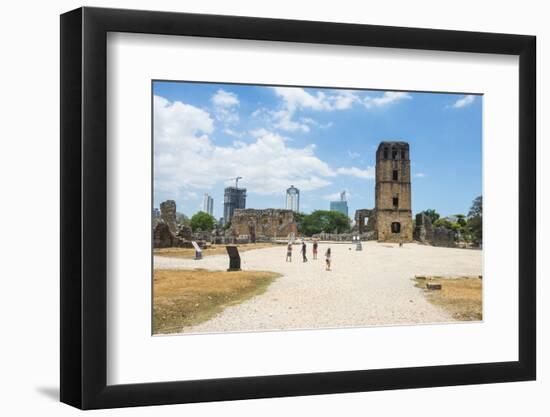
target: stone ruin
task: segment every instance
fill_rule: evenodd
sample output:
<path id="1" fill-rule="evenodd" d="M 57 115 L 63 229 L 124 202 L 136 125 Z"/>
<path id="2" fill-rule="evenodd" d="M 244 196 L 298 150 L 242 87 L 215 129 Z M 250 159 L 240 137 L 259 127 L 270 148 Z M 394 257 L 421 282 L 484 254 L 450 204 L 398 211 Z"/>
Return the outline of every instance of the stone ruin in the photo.
<path id="1" fill-rule="evenodd" d="M 431 220 L 424 212 L 416 214 L 415 223 L 415 228 L 413 234 L 413 238 L 417 241 L 423 243 L 432 243 L 433 239 L 433 230 Z"/>
<path id="2" fill-rule="evenodd" d="M 251 243 L 266 241 L 270 241 L 273 239 L 281 238 L 288 239 L 292 234 L 297 235 L 297 224 L 295 218 L 295 214 L 292 210 L 280 209 L 235 209 L 234 213 L 231 219 L 231 225 L 230 232 L 239 242 L 243 241 L 247 241 Z"/>
<path id="3" fill-rule="evenodd" d="M 453 248 L 457 246 L 456 243 L 456 235 L 454 231 L 447 229 L 443 227 L 436 227 L 433 232 L 433 237 L 432 244 L 433 246 Z"/>
<path id="4" fill-rule="evenodd" d="M 381 242 L 411 242 L 413 238 L 411 196 L 410 151 L 408 142 L 381 142 L 378 147 L 376 153 L 375 180 L 375 209 L 358 209 L 355 214 L 355 227 L 352 231 L 358 234 L 362 240 L 377 240 Z"/>
<path id="5" fill-rule="evenodd" d="M 360 209 L 355 211 L 355 224 L 350 235 L 355 236 L 359 236 L 359 239 L 364 241 L 367 240 L 377 240 L 377 234 L 375 229 L 376 219 L 376 211 L 373 209 Z M 330 239 L 333 240 L 339 240 L 337 239 Z"/>
<path id="6" fill-rule="evenodd" d="M 153 248 L 160 248 L 177 247 L 192 248 L 191 242 L 193 239 L 192 232 L 190 227 L 176 222 L 176 203 L 172 200 L 168 200 L 160 204 L 160 216 L 153 218 Z M 200 244 L 204 245 L 204 241 L 199 243 Z"/>
<path id="7" fill-rule="evenodd" d="M 168 227 L 171 233 L 175 234 L 177 230 L 176 229 L 176 204 L 174 200 L 168 200 L 161 203 L 160 206 L 160 219 L 164 221 L 164 222 Z"/>
<path id="8" fill-rule="evenodd" d="M 447 247 L 452 248 L 457 247 L 457 237 L 455 232 L 442 227 L 437 227 L 435 228 L 432 226 L 431 219 L 423 212 L 416 214 L 414 234 L 414 239 L 419 242 L 439 247 Z"/>

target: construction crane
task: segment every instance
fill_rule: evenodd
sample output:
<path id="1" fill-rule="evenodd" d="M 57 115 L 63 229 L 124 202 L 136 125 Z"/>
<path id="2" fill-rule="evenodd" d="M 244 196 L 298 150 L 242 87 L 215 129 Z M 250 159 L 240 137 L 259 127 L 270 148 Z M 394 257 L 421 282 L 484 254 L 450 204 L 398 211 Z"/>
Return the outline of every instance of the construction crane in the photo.
<path id="1" fill-rule="evenodd" d="M 228 180 L 235 180 L 235 188 L 238 188 L 238 183 L 239 179 L 243 179 L 242 178 L 241 176 L 236 176 L 238 177 L 228 178 Z"/>

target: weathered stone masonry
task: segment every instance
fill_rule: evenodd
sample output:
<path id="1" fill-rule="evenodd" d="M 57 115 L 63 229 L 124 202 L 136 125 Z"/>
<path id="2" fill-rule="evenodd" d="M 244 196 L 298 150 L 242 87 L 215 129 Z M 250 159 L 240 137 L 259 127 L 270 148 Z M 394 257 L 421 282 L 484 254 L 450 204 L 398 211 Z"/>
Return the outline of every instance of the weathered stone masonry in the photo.
<path id="1" fill-rule="evenodd" d="M 413 238 L 411 195 L 411 187 L 409 145 L 405 142 L 381 142 L 376 153 L 376 183 L 375 190 L 376 228 L 379 241 L 396 241 L 410 242 Z"/>
<path id="2" fill-rule="evenodd" d="M 408 142 L 381 142 L 376 153 L 375 188 L 375 208 L 371 210 L 365 209 L 357 210 L 355 216 L 356 226 L 359 234 L 372 231 L 378 241 L 401 242 L 411 242 L 413 238 L 413 230 L 411 196 L 410 158 Z M 369 219 L 365 225 L 365 218 Z"/>
<path id="3" fill-rule="evenodd" d="M 235 236 L 248 236 L 249 242 L 254 242 L 260 238 L 287 238 L 292 234 L 297 235 L 297 225 L 295 219 L 295 214 L 292 210 L 274 209 L 265 209 L 261 210 L 253 209 L 236 209 L 231 220 L 231 227 L 232 231 Z"/>

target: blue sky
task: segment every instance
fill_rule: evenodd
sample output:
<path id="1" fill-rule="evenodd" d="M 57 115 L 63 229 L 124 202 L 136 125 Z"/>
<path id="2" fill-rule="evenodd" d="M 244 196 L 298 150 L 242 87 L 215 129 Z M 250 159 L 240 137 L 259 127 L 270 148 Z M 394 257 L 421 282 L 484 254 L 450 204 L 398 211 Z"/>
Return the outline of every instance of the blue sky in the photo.
<path id="1" fill-rule="evenodd" d="M 349 211 L 351 218 L 357 208 L 374 208 L 374 177 L 375 151 L 380 141 L 388 140 L 407 141 L 410 145 L 413 214 L 432 207 L 445 216 L 467 212 L 473 199 L 482 193 L 482 96 L 430 93 L 283 87 L 202 83 L 154 81 L 153 85 L 154 107 L 154 206 L 167 199 L 175 199 L 178 211 L 190 216 L 200 209 L 204 192 L 214 198 L 214 216 L 219 219 L 223 212 L 223 188 L 234 183 L 227 178 L 243 176 L 238 185 L 247 188 L 247 208 L 285 208 L 285 189 L 294 184 L 300 191 L 300 211 L 308 213 L 316 209 L 328 209 L 330 200 L 336 200 L 340 191 L 347 190 Z"/>

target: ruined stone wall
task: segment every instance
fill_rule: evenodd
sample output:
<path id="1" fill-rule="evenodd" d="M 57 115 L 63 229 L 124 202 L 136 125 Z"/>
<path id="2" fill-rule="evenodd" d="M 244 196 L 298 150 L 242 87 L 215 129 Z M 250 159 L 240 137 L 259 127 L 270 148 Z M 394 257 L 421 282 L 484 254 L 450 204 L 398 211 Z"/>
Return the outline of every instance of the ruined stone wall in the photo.
<path id="1" fill-rule="evenodd" d="M 456 237 L 454 232 L 443 227 L 436 227 L 433 232 L 433 245 L 441 247 L 456 247 Z"/>
<path id="2" fill-rule="evenodd" d="M 238 236 L 249 236 L 250 241 L 254 242 L 258 239 L 277 237 L 288 237 L 292 233 L 297 234 L 297 226 L 293 210 L 273 209 L 265 209 L 261 210 L 253 209 L 236 209 L 231 220 L 231 227 L 233 235 Z"/>
<path id="3" fill-rule="evenodd" d="M 160 214 L 158 218 L 154 218 L 152 223 L 153 231 L 153 247 L 156 248 L 183 247 L 192 247 L 191 241 L 193 238 L 191 228 L 185 225 L 177 223 L 176 218 L 176 203 L 172 200 L 168 200 L 160 204 Z M 204 241 L 200 241 L 198 245 L 204 245 Z"/>
<path id="4" fill-rule="evenodd" d="M 430 217 L 428 217 L 424 212 L 416 214 L 416 221 L 415 228 L 413 236 L 415 240 L 424 243 L 431 243 L 433 240 L 433 229 Z"/>
<path id="5" fill-rule="evenodd" d="M 376 222 L 375 210 L 369 209 L 360 209 L 355 211 L 355 226 L 353 230 L 361 234 L 374 231 Z M 368 221 L 365 224 L 365 219 Z"/>

